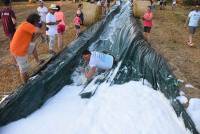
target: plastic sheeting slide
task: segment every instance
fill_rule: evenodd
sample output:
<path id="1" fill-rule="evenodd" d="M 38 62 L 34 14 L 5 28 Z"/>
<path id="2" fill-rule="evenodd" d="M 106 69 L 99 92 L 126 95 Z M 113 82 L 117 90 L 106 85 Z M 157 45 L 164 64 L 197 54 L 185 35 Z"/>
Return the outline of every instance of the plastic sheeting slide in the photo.
<path id="1" fill-rule="evenodd" d="M 72 82 L 70 78 L 76 67 L 80 65 L 81 54 L 83 50 L 87 49 L 107 52 L 113 55 L 121 64 L 119 71 L 118 71 L 113 83 L 121 84 L 133 80 L 138 80 L 142 78 L 148 80 L 152 85 L 155 90 L 161 90 L 170 101 L 178 116 L 182 116 L 186 127 L 190 129 L 193 134 L 198 134 L 194 124 L 180 103 L 175 99 L 179 94 L 178 83 L 174 75 L 173 75 L 163 57 L 155 52 L 144 39 L 138 23 L 133 17 L 131 3 L 126 2 L 118 6 L 114 5 L 108 15 L 101 21 L 92 26 L 81 34 L 79 38 L 71 43 L 69 48 L 66 49 L 49 64 L 46 69 L 42 70 L 25 85 L 5 99 L 0 105 L 0 126 L 4 125 L 27 116 L 36 110 L 40 108 L 45 101 L 57 93 L 63 86 L 71 84 Z"/>

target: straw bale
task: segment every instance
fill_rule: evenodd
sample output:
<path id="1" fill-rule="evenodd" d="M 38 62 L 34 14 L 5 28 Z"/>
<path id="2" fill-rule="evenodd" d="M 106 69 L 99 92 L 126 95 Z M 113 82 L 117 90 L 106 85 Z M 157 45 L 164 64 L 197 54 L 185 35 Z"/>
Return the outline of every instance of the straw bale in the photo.
<path id="1" fill-rule="evenodd" d="M 147 0 L 143 1 L 145 0 L 141 1 L 143 0 L 135 0 L 133 5 L 133 9 L 134 15 L 135 17 L 139 17 L 143 16 L 144 12 L 148 9 L 146 8 L 151 5 L 150 1 L 145 1 Z"/>
<path id="2" fill-rule="evenodd" d="M 36 3 L 36 0 L 29 0 L 29 3 Z"/>
<path id="3" fill-rule="evenodd" d="M 84 16 L 84 25 L 90 25 L 96 22 L 101 19 L 102 14 L 102 10 L 101 6 L 96 5 L 95 3 L 93 4 L 87 2 L 83 2 L 83 11 L 82 9 Z"/>

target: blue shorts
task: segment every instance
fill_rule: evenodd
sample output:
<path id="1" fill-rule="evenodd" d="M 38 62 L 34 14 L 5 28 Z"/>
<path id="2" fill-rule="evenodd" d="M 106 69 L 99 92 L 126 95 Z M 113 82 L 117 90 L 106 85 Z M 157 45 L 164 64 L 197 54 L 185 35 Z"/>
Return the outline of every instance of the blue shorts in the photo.
<path id="1" fill-rule="evenodd" d="M 194 34 L 195 34 L 197 27 L 189 26 L 189 33 Z"/>

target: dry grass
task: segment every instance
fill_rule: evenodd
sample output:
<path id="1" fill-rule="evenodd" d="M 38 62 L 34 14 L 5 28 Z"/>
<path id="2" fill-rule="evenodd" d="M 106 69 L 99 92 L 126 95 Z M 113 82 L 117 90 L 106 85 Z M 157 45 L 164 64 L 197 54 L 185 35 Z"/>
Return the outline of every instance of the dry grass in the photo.
<path id="1" fill-rule="evenodd" d="M 186 45 L 188 33 L 186 28 L 184 28 L 184 24 L 188 14 L 189 10 L 188 8 L 179 6 L 176 10 L 177 11 L 172 11 L 170 6 L 166 8 L 168 9 L 164 10 L 157 10 L 154 15 L 155 16 L 154 21 L 154 26 L 152 30 L 151 41 L 153 47 L 167 59 L 174 73 L 177 77 L 179 79 L 184 80 L 182 87 L 181 87 L 186 94 L 189 98 L 194 97 L 200 97 L 200 43 L 199 45 L 200 39 L 200 32 L 199 28 L 197 32 L 195 35 L 194 39 L 195 47 L 191 48 Z M 191 84 L 195 87 L 190 89 L 185 87 L 186 86 L 184 85 L 189 83 Z"/>
<path id="2" fill-rule="evenodd" d="M 0 25 L 0 34 L 3 36 L 0 36 L 0 43 L 1 41 L 0 50 L 0 72 L 1 76 L 0 83 L 0 100 L 3 95 L 4 95 L 8 94 L 13 91 L 22 84 L 21 83 L 21 82 L 18 70 L 15 66 L 12 65 L 12 61 L 9 54 L 9 42 L 7 38 L 5 36 L 2 27 L 2 25 Z M 64 11 L 68 27 L 67 31 L 65 33 L 64 38 L 65 48 L 75 37 L 75 31 L 73 23 L 73 19 L 75 15 L 77 8 L 77 4 L 73 3 L 70 1 L 65 1 L 67 2 L 63 2 L 62 11 Z M 25 20 L 29 13 L 36 12 L 37 6 L 37 4 L 27 4 L 27 2 L 20 2 L 18 3 L 14 3 L 13 8 L 16 14 L 18 24 Z M 43 56 L 43 55 L 48 53 L 48 45 L 44 43 L 38 45 L 38 51 L 39 57 Z M 46 4 L 47 8 L 50 4 L 50 2 L 47 2 Z M 31 59 L 30 57 L 31 62 L 34 62 L 32 57 Z M 56 46 L 56 50 L 57 48 L 57 44 Z M 84 26 L 83 29 L 85 29 Z"/>

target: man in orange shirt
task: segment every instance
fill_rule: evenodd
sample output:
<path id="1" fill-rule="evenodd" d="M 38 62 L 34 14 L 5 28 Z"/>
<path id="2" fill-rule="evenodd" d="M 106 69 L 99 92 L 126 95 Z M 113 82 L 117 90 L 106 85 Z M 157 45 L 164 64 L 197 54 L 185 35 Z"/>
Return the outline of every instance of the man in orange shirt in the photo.
<path id="1" fill-rule="evenodd" d="M 10 44 L 10 51 L 11 53 L 15 58 L 19 67 L 20 75 L 23 82 L 26 83 L 28 79 L 28 67 L 29 67 L 27 59 L 28 57 L 28 55 L 33 54 L 34 57 L 37 63 L 40 64 L 41 62 L 38 57 L 35 44 L 33 41 L 42 33 L 39 28 L 36 28 L 40 20 L 40 16 L 38 14 L 34 13 L 28 16 L 25 22 L 22 22 L 17 29 L 12 40 Z"/>

